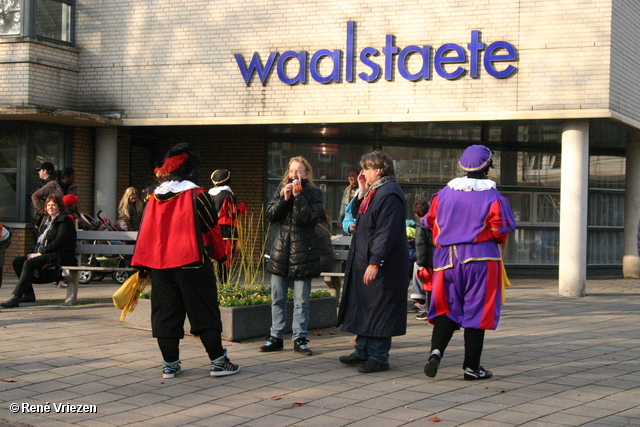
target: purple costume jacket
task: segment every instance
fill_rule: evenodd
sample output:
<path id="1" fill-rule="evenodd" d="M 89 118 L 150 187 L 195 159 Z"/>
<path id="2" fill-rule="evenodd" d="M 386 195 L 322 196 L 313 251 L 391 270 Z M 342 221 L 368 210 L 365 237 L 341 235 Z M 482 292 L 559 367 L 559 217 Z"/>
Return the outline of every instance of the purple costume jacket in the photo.
<path id="1" fill-rule="evenodd" d="M 432 229 L 435 248 L 433 263 L 434 274 L 433 303 L 430 307 L 428 317 L 431 320 L 440 315 L 445 315 L 464 327 L 487 329 L 495 329 L 499 320 L 501 288 L 501 254 L 497 243 L 505 243 L 509 232 L 515 229 L 516 224 L 508 202 L 496 189 L 492 181 L 467 178 L 459 178 L 452 181 L 432 198 L 429 212 L 423 219 L 423 224 Z"/>

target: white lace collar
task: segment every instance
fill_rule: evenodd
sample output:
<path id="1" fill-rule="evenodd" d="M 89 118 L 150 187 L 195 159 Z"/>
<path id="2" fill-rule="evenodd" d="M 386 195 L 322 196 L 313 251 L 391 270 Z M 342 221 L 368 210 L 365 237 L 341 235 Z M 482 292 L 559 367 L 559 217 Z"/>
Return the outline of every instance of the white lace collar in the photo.
<path id="1" fill-rule="evenodd" d="M 234 194 L 231 189 L 230 187 L 225 185 L 226 186 L 214 187 L 212 188 L 208 191 L 211 196 L 215 196 L 221 192 L 223 191 L 227 191 L 231 193 L 232 194 Z"/>
<path id="2" fill-rule="evenodd" d="M 462 191 L 483 191 L 492 189 L 497 187 L 494 181 L 487 179 L 479 179 L 464 177 L 460 177 L 452 180 L 447 184 L 451 189 Z"/>
<path id="3" fill-rule="evenodd" d="M 196 184 L 190 181 L 187 180 L 183 181 L 168 181 L 164 182 L 157 187 L 154 191 L 155 194 L 161 195 L 169 193 L 177 194 L 185 191 L 190 189 L 199 188 Z"/>

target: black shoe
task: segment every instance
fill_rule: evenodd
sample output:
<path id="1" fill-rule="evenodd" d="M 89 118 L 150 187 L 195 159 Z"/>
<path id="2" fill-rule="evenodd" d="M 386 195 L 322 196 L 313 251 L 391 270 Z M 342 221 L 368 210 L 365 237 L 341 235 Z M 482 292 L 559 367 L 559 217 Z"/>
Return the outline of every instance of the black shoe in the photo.
<path id="1" fill-rule="evenodd" d="M 367 360 L 368 359 L 363 359 L 356 355 L 355 351 L 354 353 L 351 354 L 347 356 L 341 356 L 339 357 L 339 361 L 344 364 L 351 366 L 355 366 L 364 364 Z"/>
<path id="2" fill-rule="evenodd" d="M 492 377 L 492 372 L 486 370 L 480 365 L 477 370 L 473 370 L 467 367 L 464 373 L 464 379 L 470 381 L 475 380 L 488 379 Z"/>
<path id="3" fill-rule="evenodd" d="M 295 340 L 294 341 L 294 351 L 298 353 L 302 354 L 306 356 L 310 356 L 314 353 L 308 348 L 307 343 L 309 342 L 305 337 L 301 337 Z"/>
<path id="4" fill-rule="evenodd" d="M 427 312 L 425 311 L 416 316 L 416 320 L 426 321 L 428 320 L 427 316 Z"/>
<path id="5" fill-rule="evenodd" d="M 36 299 L 35 294 L 23 294 L 21 298 L 20 296 L 20 303 L 31 303 L 36 301 Z"/>
<path id="6" fill-rule="evenodd" d="M 267 352 L 278 351 L 283 349 L 283 341 L 282 339 L 271 336 L 269 336 L 266 341 L 265 345 L 261 346 L 258 350 L 262 352 Z"/>
<path id="7" fill-rule="evenodd" d="M 388 363 L 383 363 L 369 357 L 359 369 L 358 367 L 358 372 L 363 373 L 371 373 L 385 371 L 389 370 L 390 367 Z"/>
<path id="8" fill-rule="evenodd" d="M 18 307 L 20 304 L 20 298 L 17 296 L 13 295 L 10 299 L 2 303 L 0 303 L 0 306 L 7 308 L 11 308 Z"/>
<path id="9" fill-rule="evenodd" d="M 441 358 L 440 352 L 437 350 L 433 350 L 428 359 L 427 363 L 424 368 L 424 372 L 427 377 L 433 378 L 436 376 L 438 368 Z"/>

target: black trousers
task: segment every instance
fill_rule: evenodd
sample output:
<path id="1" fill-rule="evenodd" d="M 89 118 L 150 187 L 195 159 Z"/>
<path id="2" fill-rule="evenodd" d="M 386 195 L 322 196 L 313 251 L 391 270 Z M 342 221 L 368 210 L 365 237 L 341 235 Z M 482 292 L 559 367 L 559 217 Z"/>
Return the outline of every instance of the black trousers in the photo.
<path id="1" fill-rule="evenodd" d="M 18 283 L 11 294 L 20 297 L 24 295 L 34 295 L 33 283 L 43 283 L 52 282 L 58 278 L 54 272 L 43 271 L 43 267 L 48 264 L 57 263 L 58 253 L 50 253 L 48 254 L 43 254 L 37 257 L 29 258 L 25 256 L 17 257 L 13 260 L 13 267 L 18 279 Z"/>
<path id="2" fill-rule="evenodd" d="M 478 369 L 482 353 L 484 340 L 485 330 L 470 328 L 464 328 L 465 355 L 463 365 L 463 369 L 467 367 L 474 370 Z M 440 350 L 442 356 L 456 330 L 460 329 L 460 325 L 452 321 L 446 315 L 442 315 L 434 319 L 434 325 L 431 343 L 431 351 L 436 349 Z"/>
<path id="3" fill-rule="evenodd" d="M 152 289 L 152 331 L 154 337 L 171 338 L 182 338 L 184 334 L 184 320 L 187 315 L 191 325 L 191 333 L 198 336 L 203 330 L 211 329 L 222 332 L 222 324 L 217 303 L 217 289 L 211 261 L 207 258 L 201 268 L 185 268 L 155 269 L 151 271 Z"/>

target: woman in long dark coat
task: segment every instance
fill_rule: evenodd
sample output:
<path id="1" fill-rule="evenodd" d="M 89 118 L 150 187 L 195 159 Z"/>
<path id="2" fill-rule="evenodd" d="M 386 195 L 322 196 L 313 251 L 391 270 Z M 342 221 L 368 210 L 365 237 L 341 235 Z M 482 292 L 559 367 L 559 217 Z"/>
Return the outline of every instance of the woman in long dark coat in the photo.
<path id="1" fill-rule="evenodd" d="M 392 337 L 406 334 L 408 254 L 405 226 L 405 197 L 395 178 L 392 158 L 382 151 L 375 151 L 363 156 L 360 162 L 362 169 L 358 177 L 360 191 L 351 212 L 356 214 L 356 227 L 351 244 L 345 272 L 345 284 L 338 317 L 338 325 L 342 324 L 342 330 L 357 334 L 355 351 L 348 356 L 340 356 L 339 361 L 350 366 L 361 365 L 358 372 L 365 373 L 389 370 L 388 360 Z"/>

